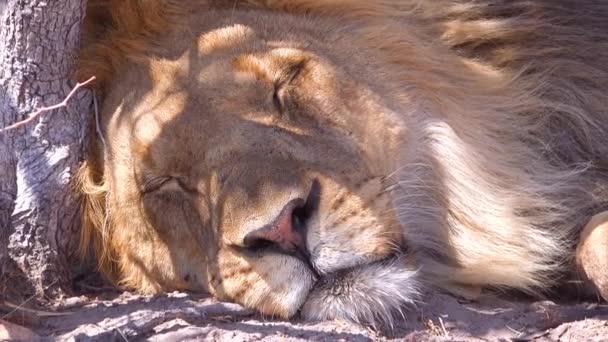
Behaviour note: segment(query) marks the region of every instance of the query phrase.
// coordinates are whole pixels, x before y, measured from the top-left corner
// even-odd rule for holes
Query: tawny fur
[[[350,206],[361,208],[384,187],[391,185],[392,209],[414,262],[401,276],[411,278],[417,268],[420,283],[459,293],[469,287],[510,288],[539,293],[556,284],[569,269],[579,231],[594,213],[608,209],[608,19],[608,3],[588,0],[488,1],[343,0],[209,1],[156,1],[91,1],[91,18],[78,73],[79,77],[97,76],[101,97],[111,91],[114,80],[126,64],[145,59],[165,31],[182,29],[194,8],[223,9],[227,12],[258,10],[321,18],[352,29],[356,37],[349,37],[353,45],[377,51],[383,75],[372,75],[385,81],[384,87],[407,126],[407,138],[378,172],[388,180],[380,186],[369,185],[370,190],[361,191],[361,202],[351,198]],[[114,231],[130,229],[129,214],[115,214],[104,204],[111,187],[107,177],[82,177],[81,191],[85,194],[83,247],[94,241],[101,270],[126,285],[147,292],[189,287],[186,283],[168,280],[119,260],[132,245],[113,239]],[[344,313],[343,317],[363,321],[383,320],[367,310]],[[273,315],[273,305],[227,295],[233,299]],[[90,157],[96,160],[84,172],[100,175],[114,166],[99,161],[100,157]],[[149,247],[156,258],[171,258],[171,247]],[[325,318],[341,316],[332,308],[319,314]],[[138,207],[136,198],[120,206]],[[231,272],[227,267],[218,271],[222,278]],[[410,294],[415,286],[403,285],[402,290]],[[170,275],[175,270],[168,268],[156,272]],[[377,133],[392,128],[371,126]],[[384,154],[370,145],[368,153]],[[391,317],[392,313],[383,314],[378,306],[378,316]],[[391,312],[397,304],[387,301]],[[234,286],[250,286],[247,281]]]

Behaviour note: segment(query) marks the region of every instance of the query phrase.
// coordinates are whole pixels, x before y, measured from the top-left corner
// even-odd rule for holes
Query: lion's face
[[[188,46],[174,58],[154,58],[130,65],[118,79],[104,102],[102,117],[107,144],[105,171],[110,187],[108,211],[112,221],[110,243],[116,255],[120,279],[126,284],[147,292],[175,289],[204,289],[223,299],[233,300],[272,316],[290,317],[301,309],[309,317],[328,318],[337,317],[373,321],[398,309],[415,292],[404,254],[404,241],[391,194],[396,151],[404,138],[402,125],[377,93],[383,89],[369,71],[373,66],[342,63],[357,57],[327,53],[333,45],[346,43],[314,41],[324,28],[301,34],[296,27],[281,33],[262,24],[244,17],[243,24],[220,25],[197,37],[180,37]]]

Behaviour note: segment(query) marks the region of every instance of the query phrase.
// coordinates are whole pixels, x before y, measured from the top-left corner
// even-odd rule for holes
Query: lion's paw
[[[594,216],[583,230],[581,236],[576,252],[576,262],[578,270],[586,281],[587,281],[594,287],[604,300],[608,301],[608,210]]]

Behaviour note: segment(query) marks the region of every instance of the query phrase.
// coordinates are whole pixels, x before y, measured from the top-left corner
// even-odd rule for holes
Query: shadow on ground
[[[241,341],[260,340],[278,341],[325,340],[360,341],[394,339],[414,341],[436,340],[441,341],[481,340],[498,341],[569,341],[602,341],[608,337],[608,305],[593,303],[559,303],[544,301],[508,300],[487,296],[474,303],[460,301],[453,297],[442,294],[428,294],[425,304],[409,311],[405,320],[395,330],[379,332],[344,322],[330,321],[322,322],[282,321],[260,316],[235,304],[219,302],[206,296],[178,293],[156,296],[141,296],[126,292],[118,294],[107,293],[97,296],[68,298],[57,304],[55,310],[66,315],[43,317],[31,328],[44,339],[80,341],[130,341],[237,340]]]

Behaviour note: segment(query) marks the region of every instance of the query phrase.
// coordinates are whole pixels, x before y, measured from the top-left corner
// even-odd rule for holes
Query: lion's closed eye
[[[196,205],[199,193],[186,185],[184,181],[174,177],[157,177],[146,182],[142,194],[142,201],[144,213],[148,218],[157,231],[172,232],[178,227],[200,227],[202,223],[200,215],[201,214]]]
[[[187,184],[184,180],[177,177],[164,176],[162,177],[156,177],[148,179],[144,181],[142,187],[141,192],[145,194],[157,191],[184,191],[188,193],[194,193],[198,191]]]
[[[141,186],[141,192],[144,194],[152,192],[158,190],[166,185],[173,180],[171,177],[154,177],[156,178],[152,178],[145,180]]]

